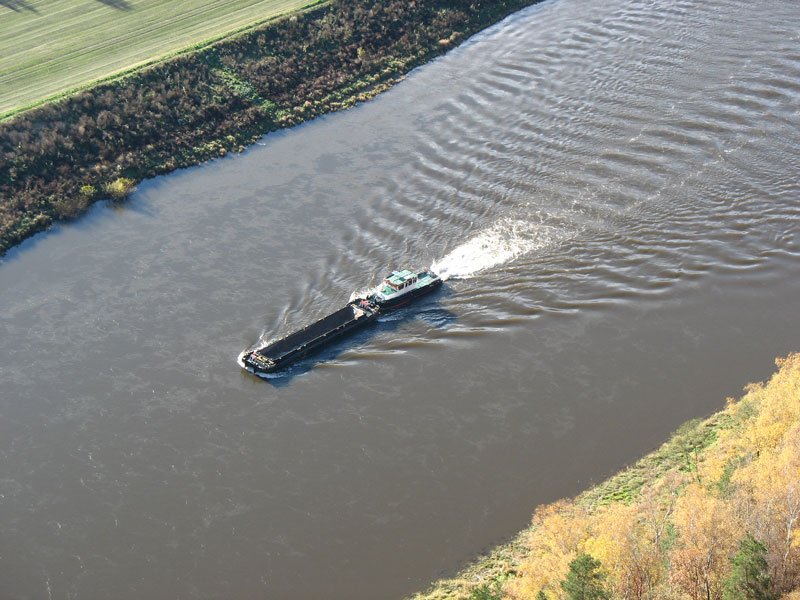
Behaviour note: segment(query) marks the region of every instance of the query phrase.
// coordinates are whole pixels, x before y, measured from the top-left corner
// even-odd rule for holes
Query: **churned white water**
[[[440,259],[434,261],[430,268],[444,280],[470,278],[487,269],[500,266],[517,258],[549,247],[559,242],[564,237],[564,233],[551,226],[514,219],[502,219],[458,246]]]

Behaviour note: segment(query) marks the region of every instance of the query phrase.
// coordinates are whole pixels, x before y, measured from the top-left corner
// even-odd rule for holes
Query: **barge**
[[[283,338],[257,350],[246,352],[242,359],[245,369],[254,373],[272,373],[288,365],[331,342],[364,327],[378,317],[380,307],[363,298],[349,303],[335,312]]]
[[[436,274],[426,271],[418,272],[404,271],[394,271],[383,280],[382,284],[372,290],[364,298],[357,298],[335,312],[287,336],[258,349],[245,352],[242,358],[242,364],[245,369],[255,374],[273,373],[342,337],[361,329],[376,320],[381,311],[391,310],[406,305],[415,299],[436,289],[442,285],[442,281]]]

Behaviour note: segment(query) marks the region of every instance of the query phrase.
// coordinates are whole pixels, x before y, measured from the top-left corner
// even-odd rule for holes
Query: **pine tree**
[[[775,600],[778,596],[771,591],[771,582],[768,571],[765,546],[748,534],[745,538],[740,541],[738,553],[731,559],[733,568],[725,583],[724,600]]]
[[[502,587],[499,581],[492,582],[486,583],[472,590],[468,600],[501,600],[502,596]]]
[[[601,571],[601,563],[588,554],[582,553],[570,563],[569,570],[566,578],[561,584],[562,589],[566,592],[568,600],[608,600],[610,596],[604,585],[606,575]]]

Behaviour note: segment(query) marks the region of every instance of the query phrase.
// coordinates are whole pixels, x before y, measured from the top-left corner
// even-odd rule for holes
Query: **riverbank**
[[[413,600],[467,600],[567,598],[562,585],[579,555],[591,555],[598,563],[604,591],[614,598],[719,598],[738,581],[736,565],[747,559],[758,566],[762,588],[772,596],[729,596],[739,598],[760,597],[795,598],[800,586],[800,434],[800,353],[778,360],[779,371],[765,384],[749,384],[740,400],[727,399],[727,407],[706,419],[687,422],[664,445],[613,477],[573,499],[536,508],[531,525],[513,539],[475,561],[454,578],[438,581],[427,591],[413,596]]]
[[[467,2],[462,0],[405,2],[394,0],[346,2],[335,0],[248,30],[26,112],[0,124],[0,254],[57,221],[77,218],[97,199],[125,197],[139,181],[243,149],[267,132],[292,126],[328,112],[345,109],[369,99],[398,82],[411,69],[452,48],[471,35],[537,0],[504,0],[497,2]]]

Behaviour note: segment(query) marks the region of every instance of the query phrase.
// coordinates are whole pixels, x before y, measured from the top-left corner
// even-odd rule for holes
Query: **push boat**
[[[293,333],[256,350],[247,351],[242,357],[242,363],[245,369],[255,374],[275,372],[337,340],[362,328],[375,321],[380,313],[405,306],[415,299],[440,287],[443,283],[439,276],[429,271],[415,272],[405,270],[391,272],[380,285],[365,296],[348,302],[344,307]]]
[[[383,309],[389,309],[398,308],[406,305],[418,297],[434,290],[442,285],[442,281],[439,276],[429,271],[415,272],[404,270],[391,272],[384,280],[382,284],[368,295],[367,299],[377,304]]]

